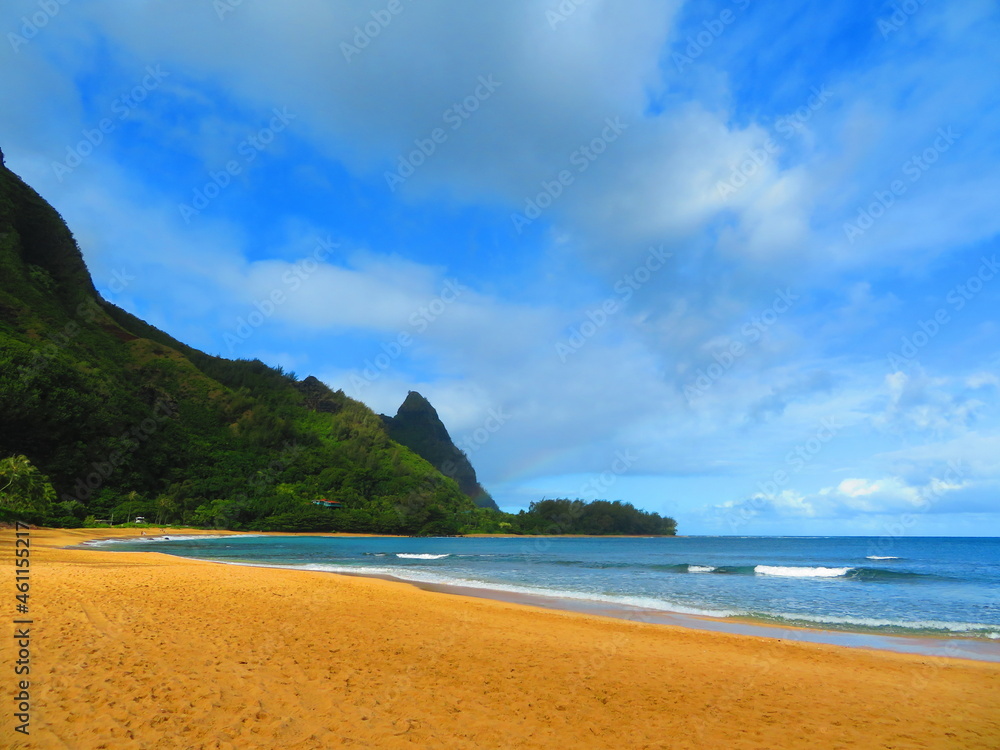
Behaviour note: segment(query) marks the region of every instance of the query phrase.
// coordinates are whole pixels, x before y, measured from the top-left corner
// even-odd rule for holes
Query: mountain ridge
[[[479,483],[475,470],[465,453],[456,446],[434,407],[419,392],[410,390],[394,417],[380,415],[392,439],[406,446],[427,460],[445,475],[456,480],[461,491],[479,507],[500,510],[493,498]]]
[[[95,288],[76,240],[58,212],[13,172],[0,165],[0,521],[20,520],[50,526],[90,526],[142,517],[151,522],[258,531],[328,531],[441,536],[473,533],[674,535],[677,523],[621,501],[544,499],[515,514],[500,512],[480,484],[467,457],[455,446],[434,407],[416,391],[410,392],[394,418],[383,416],[311,376],[303,379],[257,360],[231,360],[200,352],[101,297]]]
[[[48,515],[70,525],[90,517],[137,516],[223,527],[286,530],[343,530],[413,534],[452,534],[475,527],[476,508],[455,483],[410,449],[392,440],[377,413],[312,377],[302,380],[257,360],[228,360],[196,350],[101,297],[95,288],[76,240],[58,212],[8,168],[0,165],[0,423],[0,456],[23,454],[51,480],[60,500]],[[313,505],[319,497],[342,503],[336,511]]]

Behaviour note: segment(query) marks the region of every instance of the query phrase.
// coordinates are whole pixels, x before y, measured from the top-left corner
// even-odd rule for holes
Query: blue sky
[[[994,2],[801,3],[526,0],[484,4],[424,0],[298,1],[292,9],[256,1],[13,1],[2,12],[0,141],[10,165],[61,211],[80,244],[97,286],[107,298],[196,347],[224,356],[254,358],[317,378],[390,415],[412,388],[429,397],[501,506],[514,511],[543,496],[621,499],[677,518],[683,534],[1000,535],[1000,209],[1000,12]]]

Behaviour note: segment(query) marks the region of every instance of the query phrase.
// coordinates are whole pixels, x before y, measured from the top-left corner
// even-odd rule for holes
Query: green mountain
[[[542,500],[516,515],[502,513],[479,484],[465,454],[456,447],[432,405],[412,391],[394,417],[383,417],[310,376],[303,380],[256,360],[227,360],[195,350],[98,296],[74,237],[56,211],[5,166],[0,151],[0,521],[16,518],[46,525],[77,526],[107,518],[120,522],[142,516],[153,522],[248,530],[333,531],[429,535],[483,532],[534,534],[675,534],[676,522],[620,501]]]
[[[475,471],[464,452],[455,446],[446,428],[433,406],[418,392],[410,391],[394,417],[382,416],[390,437],[424,458],[444,474],[456,480],[461,491],[473,500],[478,507],[499,510],[494,500],[478,482]]]
[[[50,480],[58,499],[35,513],[37,521],[77,526],[87,517],[120,521],[133,517],[237,529],[334,530],[413,534],[448,534],[477,530],[482,515],[457,482],[391,436],[377,413],[310,377],[303,380],[257,361],[222,359],[196,351],[98,296],[76,241],[58,213],[16,175],[0,165],[0,458],[23,455]],[[313,504],[321,498],[342,503],[337,510]],[[421,436],[409,429],[407,437],[421,444]]]

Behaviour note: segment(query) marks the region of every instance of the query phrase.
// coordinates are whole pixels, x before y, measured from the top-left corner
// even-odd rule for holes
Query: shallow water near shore
[[[1000,659],[1000,539],[987,538],[733,537],[635,538],[443,538],[267,536],[179,537],[97,542],[109,550],[146,550],[207,560],[396,578],[439,589],[605,615],[736,632],[972,658]]]

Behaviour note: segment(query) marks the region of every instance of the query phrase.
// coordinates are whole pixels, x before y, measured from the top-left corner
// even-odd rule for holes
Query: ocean
[[[1000,639],[1000,538],[742,537],[608,538],[527,537],[509,538],[440,538],[265,536],[190,537],[168,536],[124,541],[103,541],[91,543],[122,551],[143,550],[214,561],[365,575],[388,576],[421,584],[472,587],[512,595],[536,596],[594,608],[751,620],[762,624],[881,634],[956,637],[994,642]]]

